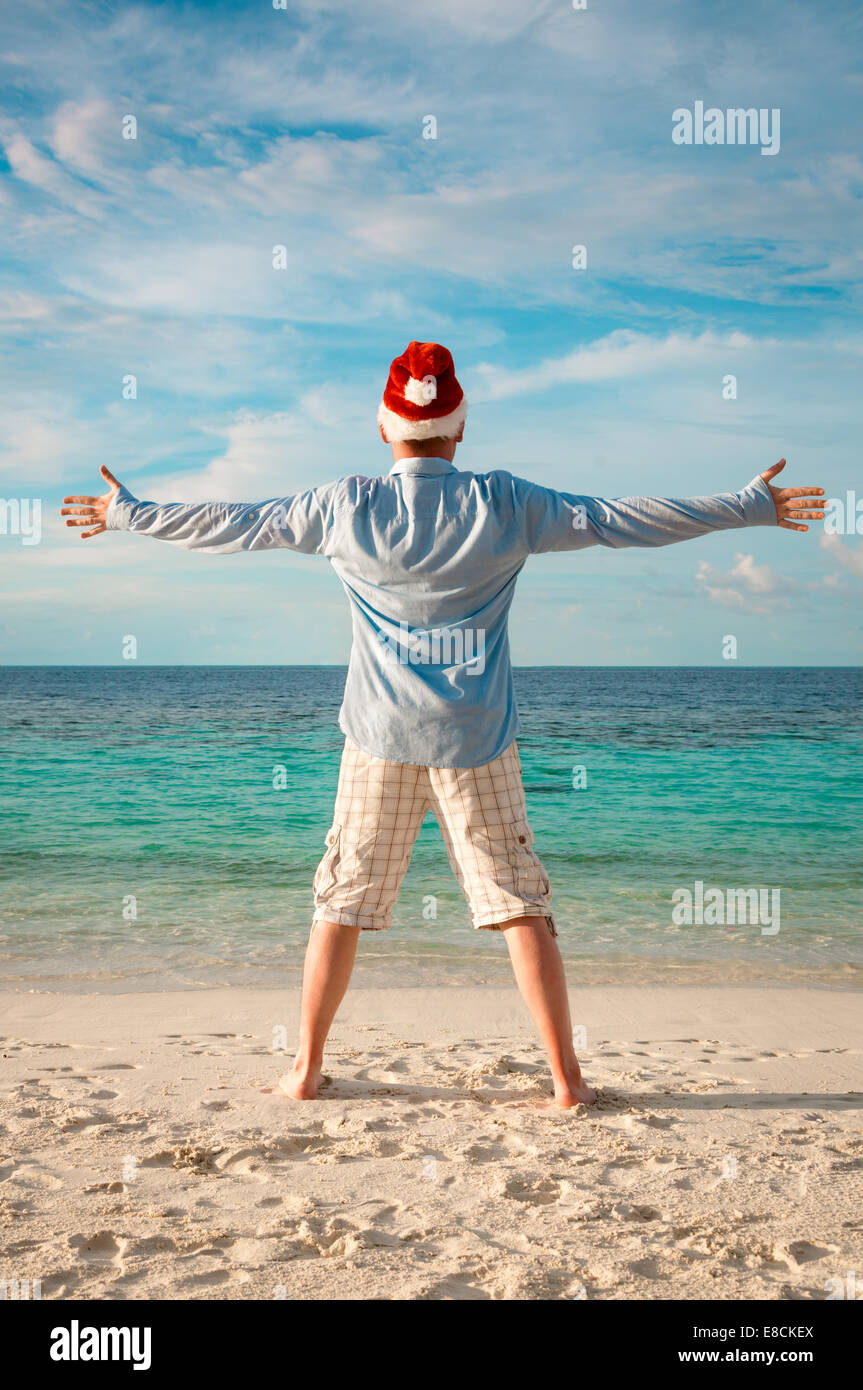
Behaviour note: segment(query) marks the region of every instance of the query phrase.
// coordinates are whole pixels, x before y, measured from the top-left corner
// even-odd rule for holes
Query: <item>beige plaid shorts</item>
[[[477,768],[449,769],[393,762],[367,754],[346,738],[342,756],[333,824],[326,838],[327,849],[314,878],[315,919],[379,931],[390,926],[392,913],[425,813],[430,809],[439,823],[450,862],[468,905],[474,928],[492,929],[503,922],[526,915],[546,917],[552,935],[558,935],[550,909],[551,884],[533,847],[533,835],[527,819],[520,760],[515,740],[496,760]]]

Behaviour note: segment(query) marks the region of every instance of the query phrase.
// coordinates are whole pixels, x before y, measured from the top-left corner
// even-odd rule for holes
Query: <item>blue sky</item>
[[[736,489],[784,454],[788,481],[863,494],[860,447],[863,22],[858,5],[671,3],[486,0],[350,4],[63,4],[37,2],[4,11],[0,164],[1,497],[43,499],[42,543],[0,537],[1,663],[119,662],[123,636],[136,635],[140,662],[346,662],[349,643],[347,605],[326,561],[284,553],[209,558],[121,534],[82,544],[55,516],[65,492],[98,492],[101,462],[144,498],[249,500],[287,494],[343,474],[383,472],[390,465],[374,421],[389,362],[414,337],[450,346],[472,407],[459,463],[476,471],[500,467],[577,493],[682,495]],[[755,529],[652,552],[593,551],[534,559],[521,577],[510,633],[516,663],[715,663],[730,632],[744,664],[859,663],[863,541],[855,534],[827,537],[818,528],[806,536]],[[770,158],[751,146],[673,144],[672,111],[695,104],[781,110],[781,150]],[[138,399],[122,399],[123,376],[137,376]],[[737,400],[722,399],[725,375],[738,377]],[[272,247],[287,247],[287,269],[272,269]],[[587,269],[572,269],[575,244],[587,246]],[[122,139],[124,116],[136,117],[137,140]],[[427,115],[437,120],[437,139],[422,138]]]

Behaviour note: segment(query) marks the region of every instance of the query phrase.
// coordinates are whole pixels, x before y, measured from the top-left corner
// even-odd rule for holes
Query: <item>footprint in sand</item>
[[[115,1236],[113,1232],[102,1229],[89,1237],[79,1233],[68,1238],[68,1245],[77,1252],[79,1258],[89,1263],[118,1264],[126,1250],[128,1242]]]
[[[269,1175],[266,1170],[268,1165],[268,1153],[264,1148],[252,1146],[221,1156],[216,1160],[215,1165],[219,1172],[228,1174],[254,1177],[260,1181],[269,1181]]]
[[[234,1282],[239,1283],[249,1282],[249,1275],[241,1271],[232,1272],[220,1269],[189,1275],[179,1281],[178,1287],[183,1288],[208,1287],[225,1284],[233,1278]]]
[[[766,1265],[782,1265],[789,1269],[794,1270],[804,1265],[820,1260],[829,1255],[835,1255],[837,1251],[837,1246],[821,1247],[802,1239],[792,1242],[775,1244],[765,1260]]]
[[[27,1187],[33,1187],[53,1190],[62,1187],[64,1184],[62,1180],[36,1164],[29,1164],[23,1163],[16,1166],[13,1174],[10,1174],[14,1183]]]
[[[561,1184],[549,1177],[524,1178],[512,1177],[503,1182],[498,1188],[502,1195],[529,1205],[550,1205],[560,1200],[562,1192]]]
[[[427,1286],[411,1295],[412,1301],[491,1301],[491,1295],[486,1289],[472,1280],[471,1276],[452,1275]]]
[[[60,1130],[64,1132],[83,1130],[89,1128],[113,1123],[114,1116],[108,1112],[91,1112],[75,1109],[68,1109],[55,1122]]]
[[[640,1222],[652,1221],[661,1218],[662,1214],[658,1208],[645,1204],[633,1204],[615,1203],[611,1209],[611,1215],[623,1221]]]
[[[678,1123],[674,1116],[661,1116],[648,1111],[640,1112],[628,1116],[627,1123],[631,1125],[643,1125],[648,1127],[664,1129],[669,1128]]]

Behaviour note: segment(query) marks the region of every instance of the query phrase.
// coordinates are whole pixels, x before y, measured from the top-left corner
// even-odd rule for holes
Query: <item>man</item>
[[[353,642],[340,723],[345,739],[333,824],[314,882],[315,911],[305,965],[299,1047],[294,1066],[279,1084],[295,1100],[317,1096],[326,1037],[349,982],[360,931],[386,929],[425,812],[434,811],[476,929],[503,930],[517,981],[549,1056],[556,1102],[562,1109],[596,1100],[575,1058],[565,978],[550,906],[551,891],[528,824],[517,745],[517,723],[506,625],[518,575],[530,554],[591,546],[659,546],[724,529],[764,524],[807,532],[806,520],[823,516],[820,488],[775,488],[770,481],[786,464],[782,459],[737,493],[686,499],[635,498],[608,500],[557,492],[501,471],[480,475],[455,468],[453,458],[463,435],[467,406],[447,348],[413,341],[393,362],[378,416],[381,438],[392,447],[394,467],[383,477],[350,476],[296,496],[259,503],[158,504],[138,501],[103,467],[109,491],[101,497],[67,497],[64,512],[86,540],[107,530],[125,530],[216,553],[282,547],[326,556],[344,585],[352,610]]]

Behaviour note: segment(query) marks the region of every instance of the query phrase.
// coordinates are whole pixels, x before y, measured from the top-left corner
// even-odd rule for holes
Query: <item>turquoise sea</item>
[[[17,989],[128,990],[296,983],[308,934],[312,877],[330,824],[342,738],[336,723],[345,669],[330,667],[135,667],[13,667],[0,670],[0,985]],[[560,941],[573,983],[683,981],[857,984],[863,964],[860,766],[863,737],[863,674],[858,668],[551,668],[518,668],[516,684],[523,727],[519,743],[536,846],[551,877]],[[506,946],[497,935],[473,932],[433,819],[426,819],[390,933],[363,934],[357,973],[358,982],[473,984],[507,979]],[[766,934],[758,924],[675,923],[673,893],[710,887],[780,889],[780,930]],[[428,894],[438,903],[436,921],[422,916]]]

